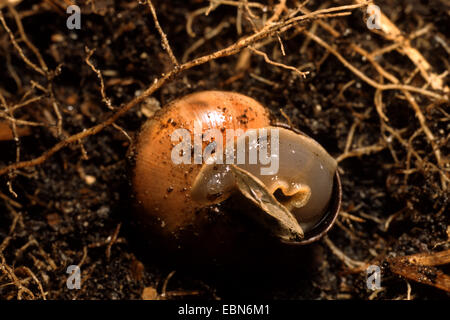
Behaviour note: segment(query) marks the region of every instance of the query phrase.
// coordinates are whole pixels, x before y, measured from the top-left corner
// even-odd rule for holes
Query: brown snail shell
[[[190,235],[197,238],[197,243],[206,243],[214,247],[215,242],[227,241],[228,233],[241,227],[232,226],[222,227],[211,220],[211,212],[207,206],[219,203],[231,195],[224,196],[219,200],[213,198],[208,204],[193,197],[193,187],[199,185],[198,180],[199,173],[205,168],[206,164],[185,163],[175,164],[172,157],[172,151],[177,142],[172,135],[175,129],[186,128],[191,134],[191,140],[195,139],[193,134],[195,125],[201,125],[203,132],[209,129],[219,129],[222,133],[225,142],[225,131],[229,129],[246,131],[250,129],[271,128],[272,119],[267,109],[253,99],[238,93],[217,91],[205,91],[188,95],[169,104],[158,112],[144,124],[135,143],[132,147],[135,162],[131,177],[138,215],[145,225],[151,226],[152,232],[164,238],[169,242],[178,239],[176,246],[188,246]],[[336,168],[331,165],[330,170],[331,174],[330,201],[325,204],[320,221],[314,228],[309,228],[302,239],[297,239],[294,243],[303,244],[315,241],[328,231],[336,218],[339,210],[341,191],[340,183]],[[312,140],[293,128],[283,128],[283,130],[292,131],[302,139]],[[329,163],[335,161],[315,141],[318,146],[315,152],[327,154]],[[277,123],[276,127],[287,127]],[[218,213],[216,206],[212,214]],[[271,193],[275,192],[277,188],[272,188]],[[287,189],[281,186],[283,192]],[[209,142],[203,141],[204,146]],[[283,134],[292,135],[288,132]],[[229,238],[233,237],[230,233]]]
[[[135,195],[140,211],[144,213],[144,219],[160,225],[160,233],[173,233],[196,220],[196,211],[199,206],[191,201],[190,191],[194,180],[201,168],[199,164],[186,164],[174,165],[171,158],[171,150],[174,144],[171,140],[171,133],[176,129],[180,128],[193,129],[196,123],[201,123],[203,130],[218,128],[223,131],[227,129],[247,129],[263,127],[270,124],[268,111],[260,104],[251,98],[237,93],[214,91],[206,91],[188,95],[171,103],[159,111],[143,125],[135,146],[135,165],[132,179]]]

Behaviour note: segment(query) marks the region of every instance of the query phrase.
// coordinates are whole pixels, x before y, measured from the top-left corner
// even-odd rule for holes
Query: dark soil
[[[364,220],[360,223],[341,216],[328,235],[333,244],[352,259],[382,266],[382,291],[374,297],[366,285],[366,271],[351,271],[323,240],[307,247],[286,250],[286,255],[270,266],[252,265],[245,262],[219,266],[187,266],[146,246],[146,239],[152,235],[139,235],[131,222],[126,156],[130,142],[123,133],[111,126],[97,134],[65,148],[38,166],[21,169],[13,176],[1,176],[1,193],[14,201],[0,199],[0,252],[5,259],[1,263],[13,269],[16,276],[31,293],[21,292],[22,298],[42,298],[39,287],[28,271],[34,274],[49,299],[140,299],[145,287],[154,287],[160,292],[169,272],[176,271],[168,283],[167,291],[179,294],[175,298],[219,298],[248,297],[274,299],[393,299],[406,297],[408,282],[389,271],[388,257],[449,249],[448,190],[442,188],[431,147],[422,132],[410,146],[430,165],[421,167],[411,158],[411,174],[406,178],[408,149],[391,136],[390,147],[374,153],[346,158],[339,164],[343,187],[342,211]],[[45,127],[31,127],[31,134],[20,138],[21,160],[29,160],[39,156],[63,138],[103,121],[111,112],[102,101],[98,77],[86,63],[86,48],[95,49],[91,61],[104,75],[107,95],[114,106],[122,105],[147,88],[156,78],[172,69],[172,63],[163,47],[148,8],[136,1],[112,0],[81,1],[82,30],[67,30],[64,1],[48,1],[24,1],[15,7],[21,18],[27,37],[40,51],[50,70],[61,64],[61,72],[53,81],[54,93],[62,114],[62,136],[58,136],[54,125],[56,118],[49,96],[15,111],[14,118],[46,123]],[[382,129],[374,103],[375,89],[356,76],[335,57],[313,41],[300,53],[306,36],[289,31],[280,35],[287,55],[282,56],[279,42],[275,41],[261,48],[274,60],[298,67],[309,63],[310,74],[303,80],[291,72],[266,63],[261,56],[252,55],[249,66],[242,71],[235,69],[240,54],[215,60],[185,72],[164,85],[152,97],[162,106],[179,97],[192,92],[213,89],[235,91],[253,97],[269,108],[280,120],[286,121],[280,112],[281,107],[294,125],[316,139],[335,157],[343,154],[350,128],[358,120],[351,150],[385,141],[390,135]],[[200,15],[194,20],[193,29],[199,37],[191,38],[186,31],[186,16],[209,3],[200,0],[174,1],[154,1],[159,20],[179,61],[186,50],[209,28],[214,28],[222,21],[229,21],[230,25],[191,54],[189,58],[211,53],[239,40],[235,27],[236,7],[222,5],[207,16]],[[406,35],[431,24],[431,31],[411,41],[439,74],[449,69],[449,53],[436,37],[450,43],[447,27],[450,23],[449,9],[444,0],[416,1],[384,1],[376,2]],[[350,63],[378,82],[379,74],[351,48],[352,42],[370,51],[392,44],[366,28],[363,12],[357,8],[352,15],[326,20],[342,35],[336,39],[319,26],[315,33],[337,49]],[[10,105],[19,103],[33,80],[46,86],[46,79],[27,66],[14,48],[4,28],[0,27],[0,90]],[[422,95],[414,94],[442,153],[447,177],[450,126],[448,102],[436,102]],[[407,140],[421,127],[414,112],[399,90],[383,91],[383,103],[390,125]],[[380,57],[379,62],[404,83],[416,66],[405,56],[392,50]],[[146,119],[139,104],[116,122],[132,137]],[[412,297],[416,299],[449,298],[449,294],[433,287],[409,281]],[[16,299],[21,290],[4,269],[0,273],[0,299]],[[0,168],[16,161],[16,144],[11,140],[0,141]],[[68,290],[66,267],[81,263],[82,285],[80,290]],[[12,13],[5,8],[1,10],[9,27],[19,37]],[[37,63],[32,51],[20,42],[25,54]],[[410,84],[421,87],[424,81],[417,74]],[[244,18],[243,31],[249,35],[252,31],[251,26]],[[310,1],[308,8],[314,11],[322,1]],[[116,230],[120,230],[114,244],[108,245]],[[340,1],[330,1],[325,7],[341,5]],[[385,222],[397,212],[386,231]],[[355,81],[340,95],[343,85]],[[29,97],[43,94],[36,88]],[[17,198],[9,191],[8,180]]]

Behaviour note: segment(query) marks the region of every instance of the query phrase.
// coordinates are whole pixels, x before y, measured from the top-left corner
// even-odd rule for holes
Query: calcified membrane
[[[246,152],[246,160],[243,164],[239,162],[235,165],[245,170],[261,181],[268,191],[274,195],[276,199],[292,213],[302,228],[306,232],[312,229],[322,218],[328,206],[332,193],[334,177],[337,166],[335,159],[330,156],[323,147],[314,140],[304,135],[299,134],[287,129],[275,127],[266,127],[268,134],[264,142],[260,139],[255,143],[245,135],[236,139],[235,145],[244,144]],[[229,197],[236,189],[236,181],[229,164],[210,164],[206,163],[202,168],[196,179],[191,191],[192,199],[197,202],[204,205],[218,203]],[[249,152],[254,148],[267,148],[266,152],[271,161],[278,161],[279,167],[277,173],[261,169],[270,167],[270,163],[260,161],[256,164],[249,164]],[[278,145],[272,145],[273,128],[279,131]]]

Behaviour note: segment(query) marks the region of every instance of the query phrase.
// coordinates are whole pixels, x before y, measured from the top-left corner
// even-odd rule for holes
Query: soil
[[[444,160],[438,165],[431,145],[423,133],[415,111],[400,90],[383,91],[383,107],[390,126],[410,144],[406,146],[384,129],[375,105],[376,89],[363,81],[333,55],[303,34],[291,30],[279,34],[285,55],[277,39],[260,48],[273,60],[311,72],[304,79],[288,70],[269,64],[259,55],[251,55],[248,65],[238,66],[242,53],[211,61],[181,73],[165,84],[143,103],[134,107],[115,123],[133,138],[147,118],[143,106],[163,105],[188,93],[204,90],[225,90],[238,92],[254,98],[270,109],[279,120],[288,121],[318,141],[334,158],[344,154],[349,134],[355,124],[350,151],[377,144],[383,147],[367,154],[355,154],[338,162],[343,188],[342,213],[326,239],[305,247],[286,250],[286,255],[265,266],[245,262],[216,265],[188,265],[146,245],[150,234],[138,234],[132,220],[126,156],[130,141],[122,131],[110,126],[98,133],[62,149],[40,165],[23,168],[1,177],[0,197],[0,299],[42,299],[44,291],[46,299],[142,299],[144,288],[167,299],[197,298],[220,299],[243,297],[278,299],[440,299],[450,297],[448,292],[400,277],[389,269],[389,259],[412,254],[449,249],[448,188],[443,188],[440,173],[449,178],[449,141],[450,129],[448,95],[442,102],[417,93],[413,93]],[[143,92],[156,79],[173,68],[172,62],[164,48],[148,7],[135,1],[113,0],[79,1],[82,17],[80,31],[66,28],[66,5],[63,1],[23,1],[15,6],[27,36],[41,54],[49,70],[61,69],[52,81],[54,95],[32,87],[32,80],[47,88],[48,81],[24,62],[4,28],[0,26],[0,92],[11,107],[32,97],[44,97],[14,111],[14,118],[45,124],[20,133],[20,160],[35,159],[64,138],[104,121],[112,112],[102,100],[99,77],[86,62],[87,48],[95,50],[90,60],[103,74],[106,95],[114,107],[119,107]],[[192,28],[198,37],[189,37],[186,27],[187,15],[209,4],[202,0],[154,1],[160,24],[166,34],[174,54],[179,60],[194,43],[222,22],[229,24],[189,55],[189,59],[213,52],[237,42],[236,6],[221,5],[206,16],[202,14],[195,17]],[[413,1],[376,1],[387,16],[407,35],[430,24],[430,30],[410,41],[427,60],[436,74],[449,70],[448,33],[450,7],[445,0]],[[337,39],[320,26],[313,32],[333,47],[355,67],[378,82],[380,74],[350,46],[355,43],[370,52],[393,43],[366,28],[364,11],[356,8],[351,15],[326,19],[341,34]],[[392,50],[376,58],[380,64],[404,83],[411,76],[410,85],[418,87],[425,85],[419,73],[414,76],[415,65],[406,56]],[[332,247],[330,243],[354,261],[381,266],[381,290],[375,294],[366,287],[366,270],[348,266]],[[16,144],[13,138],[0,140],[0,169],[16,161]],[[68,290],[66,269],[71,265],[81,265],[81,290]],[[6,23],[16,37],[20,37],[12,11],[2,8]],[[37,65],[39,60],[23,41],[18,41],[25,55]],[[62,131],[59,135],[53,103],[56,99],[62,118]],[[244,17],[241,36],[252,34],[252,25]],[[312,11],[318,8],[322,1],[310,1],[307,6]],[[323,7],[343,5],[338,1],[328,1]],[[263,1],[269,4],[269,15],[277,1]],[[310,31],[312,21],[301,24]],[[411,152],[415,152],[424,160],[420,163]],[[295,8],[294,1],[288,1],[288,8]],[[439,267],[448,274],[449,268]]]

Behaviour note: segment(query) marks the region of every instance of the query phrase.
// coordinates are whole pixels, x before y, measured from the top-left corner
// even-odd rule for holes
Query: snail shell
[[[276,222],[283,220],[282,227],[302,237],[295,243],[308,243],[320,237],[331,227],[338,213],[341,193],[336,161],[314,140],[295,130],[271,125],[272,120],[268,110],[252,98],[237,93],[216,91],[205,91],[188,95],[171,103],[159,111],[144,124],[132,149],[135,162],[132,174],[132,183],[139,217],[147,225],[152,226],[152,232],[157,233],[168,239],[180,239],[182,233],[185,240],[186,229],[205,243],[215,241],[204,237],[227,239],[227,235],[234,227],[225,229],[211,223],[211,212],[203,209],[220,203],[240,192],[257,205],[254,210],[261,209],[275,218]],[[222,141],[230,142],[225,133],[232,128],[235,135],[231,142],[235,146],[243,144],[247,150],[261,148],[259,139],[254,143],[247,139],[247,132],[258,130],[268,132],[268,150],[277,149],[271,156],[278,157],[279,170],[273,174],[261,174],[261,165],[246,162],[235,165],[213,163],[222,152],[211,153],[199,162],[195,161],[195,150],[184,148],[179,141],[187,138],[172,133],[180,129],[187,129],[189,141],[195,141],[194,131],[197,126],[201,128],[200,140],[206,148],[218,137],[209,137],[206,133],[209,129],[220,129]],[[266,200],[255,200],[254,191],[265,193]],[[183,158],[191,161],[173,161],[174,149]],[[275,145],[271,139],[276,134],[280,143]],[[279,238],[290,242],[293,238],[284,235]],[[277,216],[279,211],[283,215],[281,219]],[[225,158],[230,154],[223,150]],[[327,214],[331,209],[332,215]]]
[[[216,91],[205,91],[188,95],[169,104],[158,112],[144,124],[134,147],[135,157],[135,164],[132,178],[133,188],[141,217],[148,223],[159,226],[157,231],[161,233],[173,233],[188,225],[198,223],[198,218],[195,213],[200,207],[198,203],[192,201],[191,194],[191,188],[197,175],[201,168],[200,164],[173,164],[172,159],[172,148],[178,143],[172,141],[172,134],[176,129],[183,128],[190,130],[193,139],[193,128],[197,125],[201,125],[203,131],[213,128],[217,128],[225,133],[226,129],[250,129],[268,126],[270,122],[268,111],[260,104],[252,98],[237,93]]]

